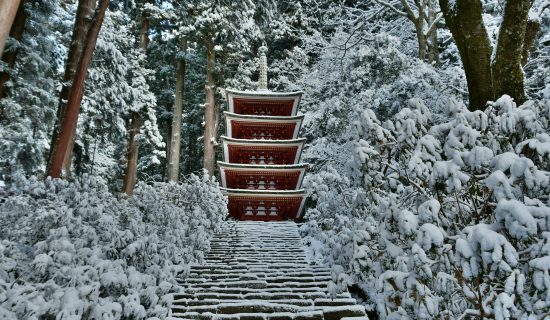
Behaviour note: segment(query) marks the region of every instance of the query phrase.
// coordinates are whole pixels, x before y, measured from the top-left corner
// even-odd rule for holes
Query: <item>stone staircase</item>
[[[327,293],[327,286],[331,278],[330,269],[312,264],[306,259],[296,224],[292,222],[240,222],[230,221],[211,242],[211,250],[205,260],[205,264],[192,266],[187,278],[179,280],[185,291],[175,294],[170,319],[245,319],[250,320],[261,319],[280,320],[285,319],[308,320],[368,319],[362,306],[358,305],[348,292],[342,293],[332,300]]]

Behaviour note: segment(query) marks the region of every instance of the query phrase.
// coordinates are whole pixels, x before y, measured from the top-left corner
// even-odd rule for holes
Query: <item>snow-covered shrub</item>
[[[192,175],[182,184],[167,183],[139,184],[133,198],[117,197],[110,193],[102,180],[94,177],[85,177],[74,183],[58,180],[38,181],[34,178],[18,181],[12,190],[14,194],[1,200],[0,211],[0,319],[41,319],[57,317],[61,319],[143,319],[152,317],[165,318],[171,303],[169,293],[179,288],[175,276],[185,270],[188,263],[202,259],[209,246],[209,238],[226,214],[226,203],[216,184],[205,175],[201,177]]]
[[[352,115],[347,120],[354,125],[345,128],[343,118],[338,116],[331,122],[341,122],[327,137],[314,139],[304,154],[305,158],[318,165],[304,183],[313,203],[306,216],[308,220],[303,229],[317,259],[336,265],[333,290],[343,288],[338,279],[358,285],[368,295],[367,303],[384,319],[412,318],[417,319],[476,317],[503,319],[537,319],[546,317],[550,305],[549,272],[550,189],[549,146],[550,116],[547,102],[529,101],[518,107],[507,95],[489,104],[485,111],[469,111],[461,101],[450,98],[444,115],[435,118],[432,112],[439,112],[420,99],[410,99],[399,107],[399,111],[388,117],[376,113],[367,103],[373,96],[364,95],[365,101],[358,100],[345,109]],[[313,114],[310,118],[312,128],[319,124],[324,119]],[[321,147],[334,146],[338,151],[323,151]],[[348,275],[339,277],[339,271]]]

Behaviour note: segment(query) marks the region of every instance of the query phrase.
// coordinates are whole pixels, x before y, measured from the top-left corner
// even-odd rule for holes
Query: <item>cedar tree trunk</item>
[[[215,79],[215,53],[214,44],[210,36],[209,36],[206,42],[207,56],[207,68],[206,91],[205,113],[204,117],[205,123],[203,139],[204,145],[204,152],[203,167],[207,170],[210,175],[213,175],[215,170],[216,156],[216,140],[218,125],[219,111],[215,103],[215,92],[216,88]]]
[[[172,123],[168,163],[168,180],[177,182],[179,177],[180,152],[181,140],[181,135],[182,115],[184,100],[185,76],[186,64],[185,57],[181,57],[178,61],[176,85],[176,91],[173,109],[173,119]],[[181,49],[184,55],[187,50],[187,41],[184,40]]]
[[[137,178],[137,168],[139,149],[138,141],[136,139],[137,135],[138,135],[141,122],[141,117],[139,111],[132,111],[131,118],[128,147],[126,155],[126,163],[127,163],[123,180],[123,192],[129,196],[133,195],[134,190]],[[148,46],[149,40],[148,36],[149,30],[149,19],[145,12],[142,15],[140,32],[139,37],[139,47],[145,52]]]
[[[19,42],[21,40],[23,33],[25,24],[28,17],[28,13],[26,12],[24,7],[25,1],[22,1],[19,6],[16,16],[11,28],[9,36]],[[6,64],[8,69],[9,70],[13,69],[15,65],[18,49],[16,48],[13,50],[3,52],[2,59]],[[0,99],[6,97],[7,93],[5,89],[5,84],[9,79],[9,72],[5,70],[0,73]]]
[[[86,37],[86,41],[79,61],[71,88],[65,114],[60,129],[59,137],[52,146],[53,152],[51,153],[47,175],[56,178],[60,178],[64,159],[70,144],[72,143],[72,136],[77,124],[80,106],[82,100],[85,81],[92,58],[96,43],[103,21],[107,9],[110,1],[108,0],[99,0],[98,6],[95,12],[93,20]]]
[[[57,120],[53,132],[51,145],[53,146],[58,138],[59,140],[60,127],[66,112],[67,104],[71,91],[72,80],[74,79],[77,67],[82,54],[88,32],[90,28],[92,21],[96,4],[96,0],[79,0],[75,18],[74,26],[63,78],[63,86],[60,95],[57,112]],[[68,178],[70,177],[72,154],[76,132],[76,125],[74,131],[71,132],[70,143],[64,158],[63,165],[64,176]],[[50,148],[50,159],[54,149]]]
[[[0,53],[4,52],[5,43],[8,37],[17,12],[20,4],[20,0],[1,0],[0,3]]]
[[[140,126],[140,116],[139,112],[134,111],[131,115],[131,124],[130,124],[128,148],[126,155],[127,164],[123,181],[123,192],[129,196],[133,195],[135,184],[136,184],[138,155],[138,143],[136,137],[139,132]]]

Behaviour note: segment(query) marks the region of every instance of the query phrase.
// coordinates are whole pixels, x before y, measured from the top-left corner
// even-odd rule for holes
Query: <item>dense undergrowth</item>
[[[219,190],[216,182],[205,176],[192,175],[182,184],[167,183],[139,184],[132,198],[116,196],[109,192],[106,183],[97,177],[84,177],[74,182],[55,180],[18,179],[11,188],[11,195],[1,199],[0,212],[0,314],[1,319],[130,319],[165,318],[171,303],[171,292],[179,288],[175,276],[185,270],[190,262],[200,261],[208,250],[210,236],[216,230],[227,213],[225,200]]]

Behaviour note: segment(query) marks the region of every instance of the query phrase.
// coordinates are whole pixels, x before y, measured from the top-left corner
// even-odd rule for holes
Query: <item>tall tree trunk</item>
[[[487,101],[495,99],[491,66],[491,59],[492,49],[482,16],[482,3],[478,0],[458,0],[454,3],[452,8],[449,7],[449,0],[438,0],[447,24],[453,36],[459,51],[466,75],[469,94],[469,108],[472,110],[484,109]]]
[[[176,91],[173,109],[173,119],[171,129],[171,133],[168,164],[168,180],[177,182],[179,177],[180,156],[181,136],[182,115],[184,100],[185,76],[186,64],[185,57],[181,57],[178,61],[176,85]],[[181,49],[184,56],[187,49],[187,40],[184,40]]]
[[[138,110],[131,113],[131,120],[130,124],[128,148],[126,155],[126,164],[125,174],[123,180],[123,192],[129,196],[133,195],[134,190],[137,178],[137,167],[139,151],[139,145],[136,139],[141,123],[141,116]],[[149,43],[148,32],[149,34],[149,19],[147,14],[143,11],[141,21],[141,25],[139,37],[139,47],[145,52]]]
[[[523,103],[526,99],[524,85],[524,75],[522,65],[522,56],[524,49],[526,32],[527,28],[528,15],[531,5],[531,0],[508,0],[505,5],[502,22],[500,27],[496,50],[496,54],[493,64],[493,75],[496,97],[506,94],[510,95],[519,104]]]
[[[0,3],[0,53],[4,52],[5,43],[8,37],[18,10],[20,4],[20,0],[2,0]]]
[[[77,124],[81,101],[82,101],[84,85],[88,73],[88,69],[92,59],[94,50],[104,17],[110,1],[108,0],[99,0],[98,6],[95,12],[93,20],[86,37],[86,41],[75,73],[73,84],[71,88],[65,113],[60,130],[59,138],[52,144],[53,152],[51,153],[47,175],[56,178],[60,177],[64,159],[72,139],[73,133]]]
[[[127,164],[123,181],[123,192],[129,196],[133,195],[134,190],[137,178],[138,147],[138,143],[136,137],[139,132],[140,126],[140,116],[139,112],[132,112],[131,116],[131,120],[129,133],[129,137],[128,148],[126,155]]]
[[[79,61],[82,55],[88,33],[94,16],[94,12],[96,5],[96,0],[79,0],[75,18],[72,36],[67,58],[63,80],[63,86],[60,95],[58,104],[56,125],[54,127],[51,146],[53,146],[56,140],[59,139],[60,127],[64,119],[67,107],[67,103],[70,95],[72,82],[75,76]],[[70,133],[70,143],[64,158],[63,165],[64,176],[68,178],[70,177],[72,154],[76,132],[76,125],[73,131]],[[50,159],[54,149],[50,148]]]
[[[216,88],[215,79],[215,53],[214,44],[210,37],[206,40],[207,58],[207,72],[206,87],[205,120],[204,134],[203,136],[204,150],[203,167],[207,170],[210,175],[213,175],[215,171],[216,157],[216,140],[218,124],[219,112],[215,103],[215,92]]]
[[[21,1],[16,15],[10,31],[9,36],[19,42],[21,41],[24,29],[25,24],[28,17],[28,13],[26,12],[24,7],[26,1]],[[2,59],[7,66],[7,69],[10,70],[14,68],[18,51],[17,47],[15,50],[5,51],[2,55]],[[5,89],[5,84],[9,79],[9,72],[6,70],[0,72],[0,99],[6,97],[7,93]],[[0,114],[1,117],[1,111]]]

